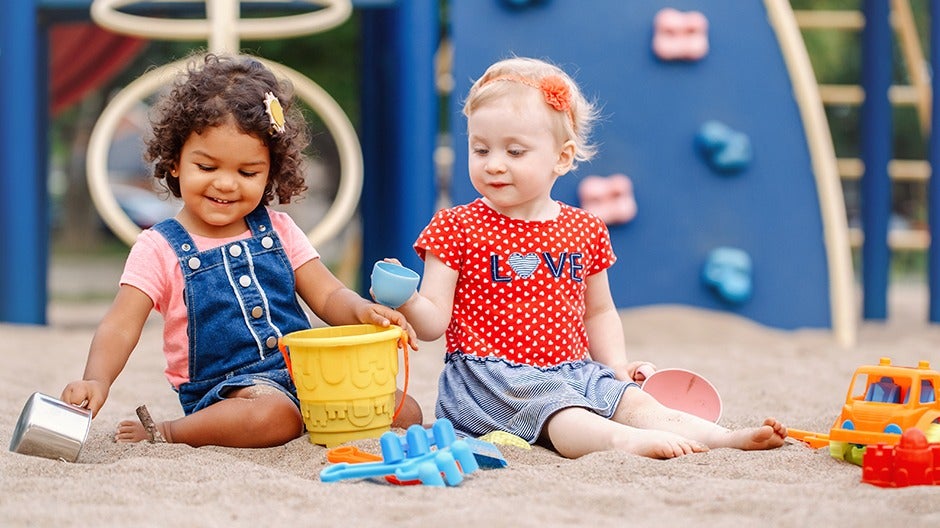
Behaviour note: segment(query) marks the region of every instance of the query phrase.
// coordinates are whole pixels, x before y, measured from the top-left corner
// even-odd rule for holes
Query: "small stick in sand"
[[[140,421],[146,430],[150,438],[149,443],[166,443],[166,440],[156,426],[148,410],[145,405],[141,405],[136,410],[136,412]]]

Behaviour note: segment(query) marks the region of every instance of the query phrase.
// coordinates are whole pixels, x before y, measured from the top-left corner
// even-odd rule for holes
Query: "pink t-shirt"
[[[423,260],[429,251],[458,273],[451,321],[445,333],[447,350],[480,356],[495,356],[514,362],[543,367],[586,358],[588,351],[588,336],[584,325],[586,277],[607,269],[615,261],[606,224],[587,212],[562,203],[559,215],[553,220],[543,222],[514,220],[497,212],[478,199],[469,204],[439,211],[418,238],[414,247]]]
[[[187,333],[188,320],[186,307],[184,303],[184,280],[177,256],[165,238],[155,230],[149,229],[140,233],[128,256],[120,283],[130,285],[144,292],[153,301],[155,310],[162,314],[164,322],[163,338],[166,363],[165,375],[174,388],[189,380],[188,360],[189,348]],[[268,209],[272,224],[279,237],[294,270],[311,260],[319,257],[306,235],[286,213]],[[199,251],[209,250],[251,236],[247,229],[242,235],[223,239],[206,238],[190,234]]]

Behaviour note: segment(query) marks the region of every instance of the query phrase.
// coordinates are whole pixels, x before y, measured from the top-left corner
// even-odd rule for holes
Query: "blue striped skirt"
[[[625,390],[636,383],[617,380],[612,369],[593,361],[573,361],[550,367],[538,367],[514,363],[495,357],[482,357],[459,353],[448,353],[439,381],[439,393],[435,412],[438,418],[449,418],[458,432],[475,437],[497,430],[509,432],[531,443],[536,442],[547,420],[557,411],[571,407],[585,408],[607,418],[612,416]]]

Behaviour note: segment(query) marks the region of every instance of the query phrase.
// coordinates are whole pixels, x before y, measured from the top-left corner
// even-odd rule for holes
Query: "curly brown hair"
[[[279,203],[289,203],[292,197],[300,195],[307,189],[302,172],[302,152],[309,142],[309,133],[301,112],[295,103],[291,84],[286,80],[278,80],[272,72],[257,59],[246,55],[230,56],[200,53],[189,60],[187,69],[179,74],[171,89],[156,105],[151,120],[152,134],[146,141],[145,160],[153,165],[153,174],[176,197],[181,197],[179,180],[169,175],[178,166],[184,142],[194,133],[200,134],[209,128],[222,125],[231,116],[240,130],[263,141],[269,150],[271,164],[268,181],[261,203],[267,206],[276,195]],[[272,133],[271,119],[266,110],[264,99],[268,91],[275,95],[283,107],[285,119],[285,132]]]

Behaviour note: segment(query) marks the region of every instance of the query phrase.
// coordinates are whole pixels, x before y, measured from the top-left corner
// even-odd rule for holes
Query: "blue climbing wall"
[[[680,304],[733,312],[773,327],[831,327],[829,282],[821,216],[806,138],[783,58],[762,2],[614,0],[513,2],[496,0],[454,0],[450,6],[454,47],[455,96],[450,109],[456,159],[451,195],[457,204],[477,197],[467,177],[465,121],[459,110],[471,83],[493,62],[514,54],[548,59],[572,74],[587,94],[601,102],[604,118],[595,131],[601,154],[556,183],[554,198],[577,205],[577,185],[584,176],[625,173],[632,179],[639,213],[631,223],[609,226],[618,261],[609,272],[616,305],[623,308],[657,304]],[[702,12],[709,20],[709,54],[697,62],[663,62],[652,54],[653,18],[664,7]],[[718,298],[701,281],[701,269],[711,249],[721,246],[740,248],[750,255],[753,268],[753,295],[748,301],[737,305]],[[749,136],[754,156],[745,171],[728,176],[713,171],[694,148],[695,137],[702,124],[714,119]]]

